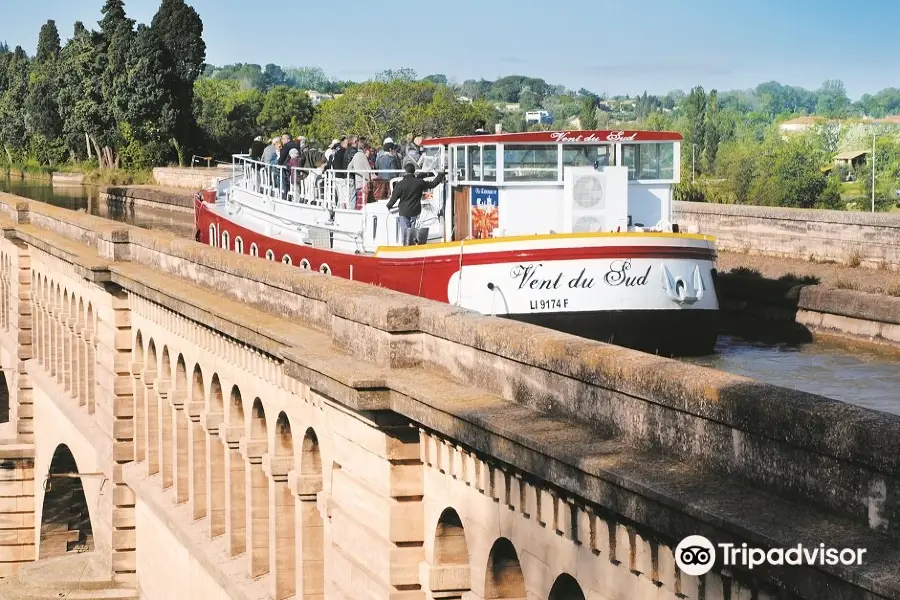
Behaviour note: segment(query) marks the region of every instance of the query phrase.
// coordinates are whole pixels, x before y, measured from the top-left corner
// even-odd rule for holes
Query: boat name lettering
[[[616,132],[613,132],[606,136],[607,141],[615,141],[619,142],[624,141],[631,141],[635,140],[637,136],[636,132],[630,136],[626,136],[624,131],[620,131]]]
[[[578,275],[565,281],[563,272],[559,272],[554,275],[547,276],[542,273],[538,275],[538,268],[543,266],[542,262],[537,264],[520,264],[513,267],[510,273],[511,278],[517,282],[518,289],[543,290],[556,290],[565,285],[570,289],[592,289],[596,283],[593,278],[586,277],[586,269],[582,269]]]
[[[637,132],[627,135],[625,131],[616,131],[608,133],[605,138],[592,134],[587,135],[581,134],[575,134],[572,132],[553,132],[550,136],[553,141],[559,143],[592,143],[615,142],[634,141],[638,135]]]
[[[628,273],[632,267],[632,262],[630,258],[623,260],[618,260],[611,263],[609,271],[604,276],[604,282],[611,287],[625,286],[623,287],[634,287],[646,285],[651,268],[649,265],[646,271],[643,275],[629,275]]]

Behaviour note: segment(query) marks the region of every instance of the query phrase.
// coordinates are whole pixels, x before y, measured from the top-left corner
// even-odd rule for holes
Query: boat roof
[[[683,140],[681,133],[665,131],[586,130],[578,130],[574,131],[564,130],[562,131],[546,131],[515,133],[483,134],[434,138],[422,140],[422,146],[474,144],[490,143],[509,144],[552,144],[556,143],[577,144],[631,143],[674,142]]]

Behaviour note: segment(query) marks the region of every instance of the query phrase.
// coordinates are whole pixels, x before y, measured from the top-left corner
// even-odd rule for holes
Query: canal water
[[[52,186],[49,181],[6,177],[4,173],[0,173],[0,192],[6,192],[72,210],[80,211],[147,229],[164,231],[184,237],[194,237],[194,225],[191,215],[144,207],[133,207],[123,208],[119,203],[111,204],[102,199],[97,188],[89,186]]]
[[[896,356],[820,342],[791,344],[754,342],[732,336],[721,336],[713,355],[681,360],[745,376],[772,384],[817,394],[880,411],[900,414],[900,363]],[[58,206],[124,222],[144,228],[162,230],[188,237],[193,236],[193,223],[190,216],[151,209],[120,209],[100,201],[98,191],[89,187],[53,187],[47,182],[4,178],[0,175],[0,190]]]

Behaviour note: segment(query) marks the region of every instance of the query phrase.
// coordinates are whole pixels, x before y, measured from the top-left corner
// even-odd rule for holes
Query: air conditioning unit
[[[564,227],[566,232],[573,233],[627,231],[628,221],[628,193],[627,167],[605,167],[601,172],[591,167],[566,167],[564,173]]]

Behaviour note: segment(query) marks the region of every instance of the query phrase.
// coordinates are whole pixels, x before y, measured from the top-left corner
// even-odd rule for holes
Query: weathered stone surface
[[[59,443],[69,446],[82,477],[99,556],[118,582],[132,582],[145,597],[433,598],[435,593],[471,591],[474,597],[497,596],[490,581],[510,586],[507,597],[548,597],[558,573],[574,576],[584,593],[610,598],[657,598],[660,588],[694,597],[703,586],[671,569],[671,549],[689,533],[740,545],[866,547],[864,565],[717,570],[707,580],[741,591],[772,585],[801,598],[900,598],[900,418],[737,377],[248,257],[36,204],[8,202],[0,195],[0,210],[9,214],[0,255],[28,250],[36,301],[32,307],[34,357],[23,362],[34,395],[34,478],[47,471]],[[25,529],[41,519],[43,488],[33,485],[34,502],[18,504],[20,477],[12,477],[2,528]],[[22,342],[16,332],[0,332],[0,362]],[[209,414],[208,433],[189,418]]]

